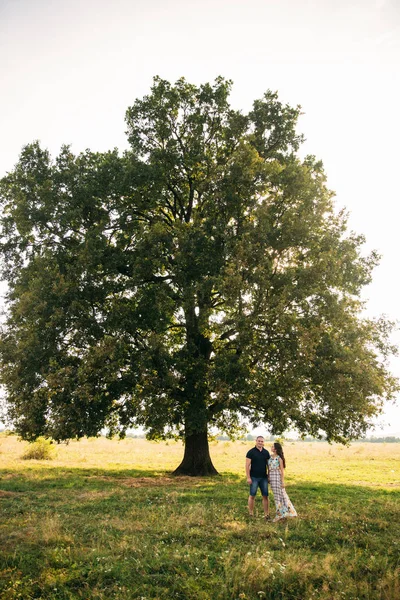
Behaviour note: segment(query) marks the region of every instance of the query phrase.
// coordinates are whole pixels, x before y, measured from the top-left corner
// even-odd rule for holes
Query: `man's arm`
[[[246,473],[247,483],[251,484],[252,482],[250,475],[251,461],[252,460],[246,457],[246,462],[245,467]]]

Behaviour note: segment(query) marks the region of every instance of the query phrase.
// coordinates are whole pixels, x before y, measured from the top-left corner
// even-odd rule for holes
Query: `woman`
[[[275,522],[286,517],[296,517],[297,513],[288,496],[285,490],[284,475],[284,469],[286,466],[284,455],[281,444],[276,441],[271,448],[271,457],[268,461],[268,477],[274,496],[276,507],[276,515],[272,522]]]

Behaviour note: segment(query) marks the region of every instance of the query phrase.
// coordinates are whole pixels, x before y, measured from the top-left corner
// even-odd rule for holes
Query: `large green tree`
[[[390,322],[362,318],[361,288],[369,283],[378,256],[361,254],[363,238],[347,231],[345,213],[336,214],[321,162],[310,156],[301,161],[298,151],[303,138],[295,132],[300,109],[283,105],[275,93],[267,92],[246,115],[229,107],[230,82],[223,79],[197,87],[182,79],[173,85],[157,77],[149,95],[135,102],[126,114],[130,150],[123,154],[86,152],[76,156],[65,146],[54,161],[36,142],[24,148],[15,169],[1,181],[3,273],[8,282],[8,317],[0,340],[2,381],[6,388],[10,419],[25,440],[44,435],[60,440],[96,434],[104,427],[122,435],[129,426],[144,426],[152,438],[180,435],[185,439],[184,459],[176,472],[193,475],[215,473],[209,454],[207,435],[209,425],[230,432],[244,419],[254,423],[264,422],[276,434],[290,427],[315,436],[325,433],[329,440],[344,441],[363,434],[385,399],[392,398],[397,385],[384,364],[393,349],[389,344]]]

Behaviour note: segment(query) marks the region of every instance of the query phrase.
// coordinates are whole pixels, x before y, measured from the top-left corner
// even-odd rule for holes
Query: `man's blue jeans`
[[[268,497],[268,478],[266,477],[257,478],[252,476],[251,479],[252,479],[252,483],[250,486],[250,496],[256,496],[257,491],[258,487],[259,487],[263,497]]]

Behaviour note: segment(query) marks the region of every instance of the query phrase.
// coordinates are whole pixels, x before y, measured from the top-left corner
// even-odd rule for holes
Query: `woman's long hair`
[[[284,468],[286,467],[286,463],[282,447],[280,443],[278,442],[274,442],[274,447],[278,456],[282,459]]]

